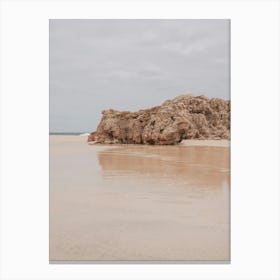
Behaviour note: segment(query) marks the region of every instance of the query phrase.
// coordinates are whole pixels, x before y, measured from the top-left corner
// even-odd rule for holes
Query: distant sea
[[[85,136],[83,135],[88,135],[88,133],[82,132],[50,132],[49,135],[81,135]]]

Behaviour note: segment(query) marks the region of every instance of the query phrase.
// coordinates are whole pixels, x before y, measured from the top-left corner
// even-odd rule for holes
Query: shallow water
[[[50,136],[50,260],[184,260],[188,261],[201,260],[207,261],[216,260],[226,261],[230,259],[230,226],[229,222],[230,196],[229,180],[230,176],[229,163],[229,147],[223,147],[118,145],[114,146],[96,145],[87,145],[85,137],[76,136]]]

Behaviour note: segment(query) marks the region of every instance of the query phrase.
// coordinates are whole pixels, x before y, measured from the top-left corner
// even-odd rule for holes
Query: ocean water
[[[49,135],[58,135],[73,136],[87,136],[91,133],[83,132],[50,132]]]
[[[87,145],[85,137],[61,135],[50,135],[50,261],[221,261],[230,261],[230,167],[229,160],[230,152],[228,147],[167,146],[119,145]]]

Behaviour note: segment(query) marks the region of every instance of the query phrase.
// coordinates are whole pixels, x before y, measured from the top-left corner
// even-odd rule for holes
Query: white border
[[[77,1],[1,1],[1,167],[1,279],[171,279],[279,279],[279,235],[279,147],[279,33],[279,1],[148,1],[105,1],[101,2]],[[231,18],[231,23],[232,131],[232,260],[229,265],[88,265],[48,265],[48,22],[49,18]]]

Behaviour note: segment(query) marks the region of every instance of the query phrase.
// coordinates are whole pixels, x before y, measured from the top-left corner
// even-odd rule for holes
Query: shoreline
[[[202,140],[194,139],[191,139],[187,140],[182,140],[182,142],[176,145],[154,145],[155,146],[193,146],[220,147],[230,147],[230,140],[220,139],[222,140]],[[106,145],[110,146],[119,145],[134,145],[153,146],[153,145],[135,144],[127,144],[111,143],[113,144],[105,143],[96,143],[95,141],[86,142],[89,144],[87,145]]]
[[[182,142],[176,145],[154,145],[157,146],[198,146],[217,147],[230,147],[230,142],[232,141],[225,139],[204,139],[184,139],[186,140],[182,140]],[[121,145],[136,145],[151,146],[153,145],[135,144],[122,144],[118,143],[114,144],[104,143],[97,143],[94,141],[90,141],[92,142],[84,142],[90,145],[104,145],[108,146]],[[88,136],[84,135],[73,135],[58,134],[54,135],[50,135],[50,136],[55,137],[70,137],[74,139],[85,138]]]

